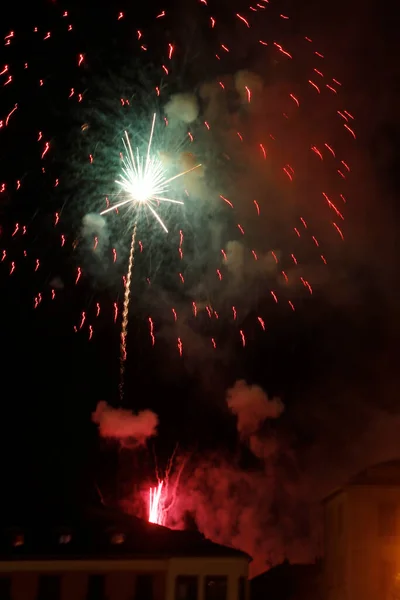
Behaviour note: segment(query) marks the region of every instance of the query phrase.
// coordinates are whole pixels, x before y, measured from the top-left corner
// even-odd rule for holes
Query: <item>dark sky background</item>
[[[397,61],[399,20],[384,3],[372,6],[357,1],[331,3],[278,3],[283,14],[290,14],[300,31],[316,40],[344,84],[346,103],[357,116],[357,176],[352,183],[351,235],[344,254],[341,276],[333,281],[335,292],[330,303],[316,296],[294,320],[277,313],[270,323],[268,337],[255,336],[244,350],[240,347],[215,361],[201,357],[179,360],[166,345],[154,350],[146,344],[130,348],[125,407],[134,410],[150,408],[160,416],[160,434],[147,450],[118,452],[116,445],[101,441],[90,417],[99,399],[118,406],[118,330],[111,327],[91,343],[71,329],[71,313],[78,310],[83,297],[73,285],[66,287],[57,306],[47,300],[39,310],[32,310],[32,298],[38,291],[31,273],[18,268],[14,278],[8,277],[9,263],[1,266],[1,475],[3,514],[7,517],[10,511],[67,502],[89,503],[96,495],[96,483],[112,501],[136,480],[153,473],[152,448],[163,465],[178,441],[182,456],[211,457],[233,457],[244,472],[263,471],[264,465],[270,476],[258,485],[282,487],[291,496],[291,524],[297,521],[293,505],[315,503],[322,494],[364,465],[399,454],[398,285],[399,185],[399,67]],[[116,36],[115,25],[109,22],[110,6],[107,2],[60,6],[58,1],[43,3],[30,14],[11,9],[1,25],[3,33],[40,22],[52,32],[60,26],[59,10],[70,9],[82,26],[75,47],[65,49],[60,40],[46,56],[22,35],[12,60],[32,60],[34,76],[36,59],[45,61],[50,77],[74,80],[68,70],[69,58],[85,43],[88,51],[105,38]],[[265,464],[238,440],[235,420],[225,405],[226,390],[241,378],[260,386],[269,394],[281,397],[286,407],[283,415],[259,434],[267,445],[272,438],[281,451]],[[29,170],[29,148],[24,143],[32,121],[45,122],[47,107],[30,97],[16,75],[15,79],[21,106],[32,104],[1,146],[1,179],[14,180],[16,147],[25,169]],[[73,282],[74,260],[52,249],[51,218],[32,221],[31,248],[46,256],[42,267],[53,274],[55,266]],[[3,232],[29,214],[53,212],[45,188],[33,187],[22,203],[14,204],[12,195],[6,195],[0,205]],[[71,117],[64,117],[60,103],[55,140],[66,138]],[[2,89],[0,94],[1,118],[8,112],[12,96]],[[138,20],[146,24],[158,7],[148,2],[148,14],[137,13]],[[278,530],[286,515],[270,512]],[[46,100],[53,109],[59,100],[56,94]],[[11,64],[4,47],[0,64]],[[217,3],[215,14],[225,15],[222,3]],[[88,287],[84,291],[85,299],[95,293]],[[170,8],[180,14],[180,9],[169,0]],[[114,13],[126,7],[113,5]],[[4,235],[0,247],[8,247]],[[140,314],[134,326],[140,330]],[[65,199],[57,196],[59,206]]]

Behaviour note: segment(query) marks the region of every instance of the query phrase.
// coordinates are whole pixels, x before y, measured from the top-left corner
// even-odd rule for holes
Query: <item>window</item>
[[[343,530],[343,506],[341,503],[338,507],[337,514],[337,531],[339,536],[342,534]]]
[[[42,575],[39,577],[36,600],[57,600],[60,598],[61,586],[61,581],[59,575]]]
[[[65,534],[61,534],[59,538],[59,543],[62,544],[68,544],[70,543],[72,539],[72,536],[73,535],[64,533]]]
[[[87,600],[105,600],[105,576],[97,574],[95,575],[90,575],[88,582],[87,593],[87,597],[86,595]]]
[[[227,600],[227,576],[205,576],[204,596],[204,600]]]
[[[238,600],[246,600],[246,587],[247,581],[246,577],[242,576],[240,576],[238,582]]]
[[[119,545],[124,543],[125,541],[125,534],[121,533],[113,533],[111,536],[111,543],[114,545]]]
[[[20,547],[24,545],[24,535],[20,533],[16,534],[15,534],[13,538],[12,543],[14,547]]]
[[[137,575],[136,580],[134,600],[153,600],[153,575],[143,574],[141,575]]]
[[[0,580],[0,600],[11,600],[11,578],[5,577],[1,577]]]
[[[390,503],[387,503],[379,505],[378,510],[378,535],[381,537],[388,537],[396,535],[396,518],[397,508],[395,504]]]
[[[175,600],[197,600],[198,592],[198,576],[177,576],[175,583]]]

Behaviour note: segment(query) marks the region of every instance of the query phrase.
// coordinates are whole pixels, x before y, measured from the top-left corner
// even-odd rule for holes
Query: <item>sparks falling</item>
[[[85,185],[85,181],[96,182],[108,180],[110,171],[108,159],[114,144],[115,131],[124,130],[125,115],[113,123],[114,113],[102,108],[103,102],[101,98],[104,92],[107,105],[109,100],[125,110],[135,104],[140,112],[135,112],[135,117],[140,124],[138,133],[142,134],[143,125],[148,128],[149,134],[140,135],[140,144],[135,130],[131,132],[129,128],[123,135],[120,169],[116,178],[113,200],[105,199],[103,215],[110,212],[109,218],[122,218],[120,230],[128,230],[125,252],[118,246],[123,240],[110,240],[115,246],[110,253],[110,269],[115,269],[116,281],[123,281],[122,301],[116,294],[112,299],[109,308],[106,302],[100,312],[98,303],[90,301],[88,306],[79,306],[73,321],[77,331],[86,334],[88,339],[95,338],[92,328],[93,319],[99,319],[98,324],[115,324],[119,330],[121,373],[126,369],[128,324],[130,309],[130,301],[139,291],[134,290],[134,269],[139,256],[135,251],[138,247],[143,264],[150,265],[151,246],[146,238],[147,229],[152,229],[151,233],[167,232],[171,223],[168,209],[174,204],[182,205],[180,196],[175,199],[173,181],[199,166],[176,175],[178,168],[164,165],[176,165],[176,149],[183,155],[195,156],[198,152],[203,156],[212,156],[214,131],[218,137],[219,123],[208,119],[207,111],[200,107],[198,120],[188,122],[187,138],[193,153],[180,152],[185,149],[183,144],[175,144],[174,135],[167,132],[166,138],[173,149],[170,153],[168,143],[159,148],[157,136],[158,129],[168,128],[169,115],[150,114],[148,122],[141,122],[142,110],[153,104],[154,99],[161,108],[171,99],[171,90],[181,91],[190,87],[179,67],[178,57],[186,52],[183,40],[178,33],[180,25],[171,12],[160,9],[153,12],[154,22],[158,22],[172,32],[162,45],[162,55],[158,57],[158,44],[152,48],[151,36],[136,27],[137,14],[127,30],[136,32],[137,50],[139,56],[151,55],[152,68],[149,74],[149,85],[138,91],[137,97],[128,98],[121,88],[113,99],[106,98],[108,82],[105,78],[103,87],[95,100],[92,87],[96,74],[96,62],[93,58],[93,49],[76,47],[76,39],[84,39],[86,34],[84,20],[65,11],[59,13],[59,23],[55,12],[44,24],[37,23],[21,36],[17,30],[8,32],[4,39],[6,54],[15,47],[19,47],[17,55],[7,54],[6,64],[0,64],[0,86],[5,87],[7,100],[0,117],[0,130],[11,142],[5,142],[16,166],[20,162],[19,149],[22,145],[27,146],[32,153],[28,160],[28,153],[24,153],[28,163],[38,161],[38,169],[29,169],[27,177],[18,174],[13,181],[0,181],[0,199],[11,200],[11,206],[23,206],[18,196],[23,193],[25,182],[34,177],[46,180],[49,188],[57,188],[56,204],[44,202],[34,207],[32,223],[36,223],[36,216],[47,219],[46,206],[51,206],[51,221],[57,229],[57,243],[66,254],[75,252],[79,245],[79,235],[65,228],[64,214],[68,214],[67,197],[65,193],[63,171],[57,172],[52,168],[62,163],[57,156],[57,148],[61,147],[61,138],[53,144],[55,138],[64,135],[63,131],[50,131],[53,123],[50,112],[43,121],[33,118],[27,124],[26,137],[20,140],[18,132],[25,132],[25,126],[14,129],[23,115],[20,109],[22,99],[28,97],[37,98],[36,108],[50,104],[52,89],[48,84],[50,79],[55,80],[64,91],[62,112],[66,115],[74,114],[78,107],[80,111],[90,109],[91,117],[83,120],[78,135],[82,133],[88,142],[83,144],[80,159],[85,170],[91,169],[90,177],[76,178],[76,185]],[[256,21],[263,19],[262,13],[272,21],[273,15],[269,14],[273,3],[264,0],[249,7],[250,12],[242,10],[238,13],[231,7],[226,6],[226,11],[234,22],[246,33],[246,38],[262,61],[265,55],[267,65],[272,60],[284,64],[291,61],[301,66],[301,44],[305,46],[304,53],[309,53],[309,60],[319,62],[306,63],[311,69],[295,87],[290,79],[285,84],[281,106],[270,123],[265,117],[265,126],[259,128],[251,121],[257,114],[257,103],[263,99],[261,87],[252,83],[252,77],[240,80],[240,97],[243,102],[240,113],[229,123],[233,133],[226,146],[221,145],[221,157],[234,167],[235,145],[239,145],[253,156],[254,169],[261,169],[267,178],[277,178],[274,184],[282,187],[282,199],[286,199],[286,193],[301,200],[301,194],[296,186],[307,176],[307,169],[301,159],[292,158],[291,148],[295,142],[316,162],[310,166],[312,173],[321,168],[321,174],[312,179],[310,194],[318,199],[329,223],[330,232],[325,238],[313,229],[313,213],[319,208],[311,202],[299,207],[307,220],[299,214],[288,220],[286,236],[279,241],[279,258],[268,244],[267,238],[259,247],[252,239],[252,227],[248,220],[240,222],[241,207],[246,200],[253,203],[252,209],[259,222],[256,226],[260,228],[269,211],[268,198],[261,191],[256,201],[245,192],[242,199],[239,193],[238,179],[233,168],[231,191],[219,186],[218,177],[215,183],[215,202],[221,201],[221,209],[230,212],[238,231],[243,238],[242,246],[252,261],[259,261],[260,267],[267,251],[277,264],[276,271],[269,273],[263,301],[269,306],[278,305],[285,308],[287,312],[296,310],[293,302],[287,298],[290,286],[298,293],[312,295],[316,285],[312,280],[312,275],[308,278],[303,277],[306,266],[302,261],[301,251],[297,249],[297,244],[306,244],[311,241],[315,261],[330,266],[329,244],[346,244],[349,233],[346,223],[347,201],[351,202],[351,194],[347,187],[352,174],[352,167],[347,158],[339,153],[357,138],[358,127],[354,115],[345,108],[342,92],[344,88],[338,79],[328,77],[324,64],[324,56],[314,46],[313,40],[305,35],[297,39],[290,36],[279,38],[281,21],[290,23],[288,15],[275,13],[280,26],[266,29],[263,35],[267,36],[269,29],[274,37],[259,39]],[[166,266],[173,271],[173,280],[180,289],[179,293],[182,303],[164,307],[164,314],[175,323],[183,322],[189,309],[195,319],[202,313],[208,314],[210,322],[207,326],[217,327],[218,312],[212,307],[214,300],[220,313],[221,321],[229,321],[244,346],[251,343],[253,336],[250,332],[254,330],[241,320],[240,301],[233,298],[226,306],[219,306],[218,298],[230,281],[229,271],[234,260],[223,249],[218,250],[220,264],[214,264],[211,255],[212,247],[207,252],[207,259],[212,267],[213,280],[210,284],[209,306],[204,306],[204,299],[191,284],[191,247],[196,246],[196,240],[191,238],[191,234],[203,236],[203,231],[196,231],[196,213],[187,213],[195,227],[186,230],[176,228],[180,237],[175,239],[177,264],[172,262]],[[32,270],[39,285],[52,280],[43,250],[45,243],[34,244],[35,234],[31,238],[32,248],[27,236],[27,244],[22,251],[19,247],[22,237],[26,232],[26,226],[14,222],[7,228],[2,225],[0,259],[4,272],[15,278],[23,278],[28,268]],[[205,55],[201,52],[197,54],[202,62],[207,58],[215,60],[216,72],[210,63],[210,73],[208,78],[218,84],[221,101],[225,104],[224,94],[228,99],[233,87],[228,78],[221,78],[220,73],[231,69],[236,72],[238,65],[234,64],[235,46],[238,42],[235,36],[229,35],[229,30],[220,29],[220,22],[209,14],[208,9],[204,11],[203,24],[215,31],[215,39],[204,49]],[[314,140],[314,135],[307,137],[309,131],[313,131],[315,127],[307,128],[307,119],[311,119],[314,108],[309,102],[324,102],[325,94],[329,94],[331,106],[326,112],[327,117],[340,124],[340,131],[346,142],[345,146],[334,143],[330,136],[333,128],[329,127],[323,137]],[[75,33],[79,33],[69,50],[72,54],[68,61],[74,69],[65,74],[61,63],[57,62],[61,57],[55,54],[55,69],[47,75],[46,60],[43,65],[40,60],[48,55],[48,45],[55,43],[61,31],[61,27],[65,29],[65,34],[73,40]],[[85,264],[75,264],[75,273],[59,283],[62,288],[69,280],[78,285],[73,294],[83,294],[90,281]],[[111,145],[106,148],[105,163],[101,151],[103,133],[96,142],[93,136],[89,144],[90,131],[95,131],[95,114],[100,109],[102,124],[111,125],[110,139],[105,126],[103,132],[106,143]],[[50,300],[58,301],[62,294],[55,294],[54,289],[44,286],[40,294],[35,287],[33,306],[38,307]],[[173,336],[174,352],[182,358],[190,347],[184,334],[178,329]],[[290,128],[291,123],[303,119],[302,135],[296,140],[281,134],[281,127]],[[146,293],[153,294],[162,286],[162,279],[153,282],[153,272],[142,274],[147,282]],[[96,260],[100,261],[104,248],[98,235],[95,231],[91,241]],[[252,318],[256,321],[256,330],[267,331],[267,313],[261,317],[253,314]],[[155,345],[153,322],[156,315],[148,315],[146,306],[146,314],[149,320],[147,330],[151,345]],[[214,348],[221,345],[219,329],[212,331],[207,339]],[[117,22],[129,24],[130,15],[116,10],[114,16]],[[121,258],[129,256],[123,277],[118,268]],[[90,202],[96,203],[103,192],[99,188],[93,192]],[[263,132],[259,137],[249,138],[248,120],[251,130]],[[188,4],[200,2],[203,8],[211,4],[206,0],[191,0]],[[62,53],[68,53],[68,42],[62,37]],[[238,318],[233,317],[232,303],[237,304]],[[88,83],[87,90],[82,87],[82,75]],[[125,35],[123,28],[116,40],[123,40]],[[91,27],[96,26],[90,12],[91,18],[87,20]],[[191,192],[189,183],[185,192],[187,198]],[[136,233],[136,242],[134,232],[134,222],[140,229]],[[80,327],[82,313],[88,316]],[[32,115],[41,114],[42,110],[32,110]],[[229,61],[229,69],[225,69],[224,61]],[[89,97],[93,99],[93,105],[88,106]],[[168,486],[164,478],[164,495]],[[37,181],[31,179],[31,186],[37,185]],[[37,45],[37,53],[29,54]],[[196,326],[200,328],[202,322],[199,318]],[[104,35],[105,46],[109,36]],[[89,211],[96,210],[91,203]],[[160,160],[165,155],[169,161]],[[139,232],[144,242],[138,240]],[[281,45],[286,38],[288,45]],[[190,203],[196,211],[195,202]],[[38,41],[47,47],[41,48]],[[20,59],[22,68],[18,72]],[[315,104],[315,115],[319,105]],[[227,240],[221,240],[222,247]],[[183,87],[179,85],[181,76]],[[269,283],[274,291],[269,291]],[[53,165],[50,170],[50,157]],[[241,113],[247,117],[242,120]],[[144,65],[148,58],[143,58]],[[196,80],[196,85],[203,83]],[[177,168],[170,173],[170,168]],[[292,133],[296,133],[295,125]],[[319,181],[324,184],[319,187]]]
[[[127,205],[133,205],[139,208],[146,207],[161,226],[164,231],[168,233],[166,225],[154,208],[161,202],[184,205],[182,201],[173,199],[165,196],[169,191],[171,182],[200,167],[200,164],[171,177],[167,177],[165,169],[160,159],[152,155],[152,145],[156,120],[156,113],[154,113],[145,157],[140,155],[139,148],[136,149],[136,158],[133,151],[128,133],[126,131],[123,143],[125,152],[122,156],[122,171],[115,183],[121,188],[122,200],[104,210],[99,214],[103,215]],[[125,363],[127,356],[127,338],[129,318],[129,309],[131,294],[132,275],[134,266],[134,258],[137,221],[135,221],[132,234],[124,296],[122,326],[120,337],[120,395],[122,399],[124,381]]]

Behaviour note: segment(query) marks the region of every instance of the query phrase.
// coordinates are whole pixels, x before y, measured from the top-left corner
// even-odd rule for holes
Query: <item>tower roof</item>
[[[375,464],[368,467],[354,475],[342,486],[336,489],[324,498],[324,502],[328,501],[338,494],[342,492],[346,487],[357,486],[400,486],[400,459],[393,459],[391,460]]]
[[[354,476],[349,480],[348,484],[353,485],[389,485],[400,486],[400,459],[395,459],[388,461],[379,463],[368,467]]]

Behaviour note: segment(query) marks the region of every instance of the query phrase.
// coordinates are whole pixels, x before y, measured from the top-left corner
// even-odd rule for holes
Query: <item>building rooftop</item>
[[[14,520],[14,525],[0,525],[0,560],[25,560],[89,558],[105,558],[109,559],[128,558],[166,558],[179,556],[196,557],[240,557],[251,560],[249,556],[241,551],[214,543],[198,532],[173,530],[160,526],[115,510],[102,508],[83,513],[72,513],[37,517],[35,522],[29,519]]]
[[[350,479],[348,483],[351,485],[400,485],[400,458],[376,464],[368,467]]]
[[[291,564],[287,560],[252,579],[250,583],[251,587],[251,596],[253,600],[263,600],[266,598],[272,598],[275,600],[318,600],[321,596],[321,585],[322,565],[320,562],[312,564]]]
[[[344,486],[335,490],[324,499],[324,502],[332,498],[342,491],[345,487],[352,486],[400,486],[400,459],[394,459],[370,466],[351,477]]]

